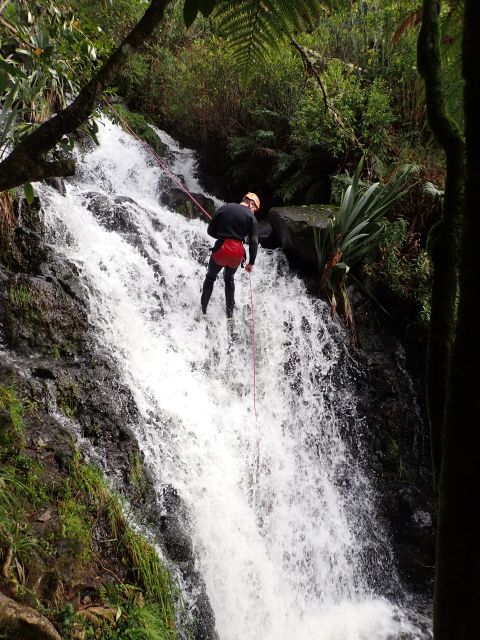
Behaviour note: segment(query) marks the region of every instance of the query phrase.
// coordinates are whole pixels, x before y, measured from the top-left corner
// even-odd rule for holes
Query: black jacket
[[[229,203],[219,207],[209,224],[207,231],[209,235],[221,241],[228,238],[235,239],[245,242],[245,238],[248,237],[249,247],[249,263],[254,265],[258,248],[258,226],[255,217],[251,212],[249,208],[243,205],[235,203]],[[215,245],[214,249],[221,245],[221,242]]]

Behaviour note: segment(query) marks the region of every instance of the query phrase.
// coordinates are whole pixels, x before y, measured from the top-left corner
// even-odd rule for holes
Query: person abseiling
[[[250,272],[255,262],[258,248],[258,228],[255,214],[260,210],[260,200],[256,194],[249,192],[242,199],[240,203],[228,203],[219,207],[209,224],[207,230],[208,234],[216,239],[209,262],[206,276],[203,286],[201,298],[201,306],[203,314],[205,314],[215,281],[222,267],[224,271],[226,310],[227,318],[232,318],[234,306],[234,294],[235,290],[234,277],[236,271],[240,265],[247,257],[242,243],[248,236],[249,246],[249,261],[244,268]]]

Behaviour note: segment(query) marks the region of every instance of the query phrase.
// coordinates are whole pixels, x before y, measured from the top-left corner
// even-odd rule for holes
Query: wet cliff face
[[[144,466],[142,454],[131,431],[139,416],[131,392],[121,383],[115,365],[92,336],[88,321],[88,301],[75,267],[54,254],[45,241],[40,203],[37,199],[30,207],[22,200],[14,203],[10,211],[9,225],[2,228],[0,267],[0,339],[2,358],[0,365],[0,388],[10,390],[21,405],[25,431],[21,444],[14,446],[15,451],[3,450],[5,465],[13,453],[24,455],[34,464],[39,463],[46,487],[61,485],[72,473],[72,462],[79,446],[81,457],[102,469],[115,489],[126,499],[133,518],[149,530],[171,560],[176,563],[184,581],[195,594],[196,619],[192,622],[193,636],[199,638],[215,638],[214,620],[202,582],[195,570],[191,544],[182,527],[181,506],[172,491],[161,505]],[[115,576],[116,580],[135,584],[136,577],[108,541],[114,539],[108,519],[100,515],[92,527],[97,562],[78,564],[79,550],[73,552],[66,542],[55,548],[55,559],[26,569],[30,596],[25,603],[35,608],[40,604],[48,608],[69,602],[75,610],[98,602],[100,589]],[[53,503],[43,514],[31,513],[32,526],[38,530],[39,539],[57,540],[61,524],[57,506]],[[19,601],[17,588],[4,571],[0,591]],[[8,412],[4,406],[0,422],[0,432],[7,437],[12,428]],[[59,596],[57,587],[47,588],[47,576],[54,576],[54,583],[62,585],[63,595]],[[7,553],[8,543],[1,545],[0,556]]]
[[[37,408],[39,415],[52,417],[64,431],[69,420],[77,425],[78,436],[88,438],[105,453],[106,466],[125,473],[130,466],[130,460],[138,453],[128,425],[136,420],[136,410],[130,392],[119,383],[112,364],[93,342],[89,334],[88,319],[88,303],[74,267],[54,255],[44,241],[39,201],[29,208],[24,201],[15,205],[16,225],[12,233],[10,244],[3,253],[0,274],[2,284],[0,316],[2,339],[5,351],[2,367],[3,381],[12,378],[22,391],[22,397],[28,398]],[[118,447],[118,442],[122,442],[126,446]]]
[[[433,589],[435,521],[433,486],[428,424],[424,399],[425,395],[422,372],[416,365],[420,359],[418,353],[409,355],[409,347],[398,336],[398,327],[379,323],[376,311],[369,302],[358,297],[356,306],[357,340],[356,350],[362,373],[357,376],[358,411],[366,417],[368,427],[364,441],[358,444],[367,459],[378,490],[380,515],[386,523],[403,580],[410,590],[420,595],[431,597]]]
[[[195,635],[199,638],[215,638],[213,615],[201,581],[195,571],[192,547],[184,525],[186,519],[181,501],[174,490],[166,487],[161,505],[155,495],[148,474],[143,470],[142,457],[132,433],[139,414],[131,393],[120,381],[116,366],[90,333],[87,296],[81,285],[76,268],[53,254],[44,240],[40,207],[27,208],[24,203],[15,209],[15,219],[2,253],[0,268],[0,310],[1,338],[5,348],[0,374],[3,381],[13,381],[22,398],[36,409],[28,414],[27,445],[33,456],[50,457],[57,473],[67,473],[72,456],[71,433],[86,455],[104,469],[114,484],[134,506],[134,516],[160,535],[158,539],[167,556],[176,562],[187,588],[198,596],[195,605],[198,612]],[[420,402],[421,390],[408,373],[403,348],[393,333],[377,325],[369,306],[359,302],[357,306],[358,345],[352,347],[352,368],[356,373],[356,420],[360,416],[368,427],[359,440],[353,419],[350,433],[347,420],[344,435],[352,451],[357,451],[370,473],[374,470],[380,510],[391,536],[402,576],[412,591],[429,595],[433,571],[433,538],[431,485],[425,414]],[[101,223],[122,233],[142,253],[142,246],[121,202],[110,203],[94,194],[87,194],[94,214]],[[79,604],[82,597],[92,597],[91,592],[79,590]],[[112,565],[111,569],[123,576],[120,569]],[[73,572],[69,579],[73,584],[75,577]]]

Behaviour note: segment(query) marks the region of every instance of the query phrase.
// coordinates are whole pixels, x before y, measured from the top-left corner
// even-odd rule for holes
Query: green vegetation
[[[147,123],[152,121],[201,151],[219,182],[219,196],[235,197],[247,187],[260,192],[266,202],[307,204],[333,201],[334,176],[353,170],[363,155],[368,182],[387,181],[397,166],[413,162],[421,167],[421,177],[443,187],[443,160],[426,126],[424,91],[417,71],[416,48],[420,17],[414,0],[346,2],[284,2],[281,8],[275,3],[187,0],[171,0],[152,38],[121,68],[115,82],[135,114],[117,104],[113,107],[122,121],[163,156],[164,146]],[[3,129],[14,143],[66,102],[66,92],[76,93],[141,17],[147,4],[136,0],[120,0],[113,10],[101,0],[60,0],[35,3],[10,1],[2,13],[9,26],[0,47],[3,80],[0,84],[10,120]],[[441,13],[444,38],[443,75],[448,88],[449,106],[461,119],[459,48],[459,23],[453,11]],[[68,156],[74,139],[68,134],[54,153],[60,158]],[[404,216],[411,227],[423,205],[422,200]]]
[[[329,297],[333,308],[337,308],[337,298],[341,296],[343,313],[349,323],[353,324],[353,316],[346,287],[348,275],[351,269],[364,261],[368,255],[378,248],[380,235],[383,231],[383,220],[394,205],[406,192],[406,183],[412,173],[418,171],[415,165],[407,165],[400,169],[396,176],[382,186],[379,182],[369,185],[361,184],[360,179],[363,163],[363,158],[357,168],[350,184],[342,195],[339,209],[327,222],[327,228],[321,231],[315,228],[315,245],[322,286]]]
[[[12,386],[0,388],[0,584],[18,600],[36,608],[49,617],[67,640],[82,628],[87,638],[117,639],[138,638],[145,640],[174,640],[178,635],[175,619],[175,603],[180,597],[174,588],[169,573],[160,560],[154,547],[129,527],[121,500],[111,493],[100,471],[93,466],[82,464],[78,451],[74,447],[70,453],[68,475],[60,473],[55,466],[39,463],[25,446],[25,409]],[[80,577],[83,572],[104,576],[104,581],[92,601],[93,607],[76,612],[65,591],[58,590],[61,581],[65,588],[72,578],[72,568]],[[105,554],[101,547],[109,544],[108,560],[102,559]],[[45,523],[45,529],[39,528],[38,522]]]
[[[402,301],[416,304],[419,320],[427,327],[430,317],[431,273],[431,262],[427,252],[421,248],[417,234],[410,233],[408,229],[408,221],[404,218],[400,217],[391,222],[386,221],[382,238],[379,243],[380,258],[375,254],[367,258],[363,273],[371,280],[375,287],[383,287],[394,293]]]
[[[145,483],[145,477],[141,457],[139,453],[135,453],[132,458],[130,463],[129,480],[136,488],[142,488]]]
[[[79,28],[79,23],[70,6],[65,2],[52,2],[46,0],[38,2],[2,2],[2,39],[0,43],[0,103],[2,107],[0,114],[0,153],[10,144],[17,144],[55,111],[67,105],[69,95],[75,95],[95,65],[97,57],[96,48],[90,37]],[[64,151],[70,150],[74,140],[65,136],[61,144]]]
[[[58,403],[59,407],[61,410],[67,417],[72,418],[76,416],[78,405],[78,388],[74,382],[67,382],[59,388]]]
[[[323,12],[308,34],[296,34],[295,46],[288,41],[280,41],[268,60],[262,58],[249,68],[248,77],[244,78],[236,58],[225,45],[225,29],[221,20],[195,22],[190,34],[182,32],[181,2],[175,7],[157,40],[135,56],[122,74],[119,86],[133,107],[141,110],[189,144],[201,148],[203,153],[219,153],[233,189],[243,189],[244,183],[273,194],[276,199],[301,203],[314,203],[328,198],[328,175],[340,169],[355,167],[361,154],[366,154],[369,177],[373,179],[389,174],[393,166],[415,159],[435,181],[442,173],[441,160],[426,129],[423,92],[416,68],[416,43],[418,21],[410,19],[414,7],[411,1],[385,3],[363,2],[361,7],[341,6],[335,11]],[[449,60],[449,72],[452,77],[458,69],[458,61],[452,56]]]
[[[36,306],[34,299],[29,289],[24,285],[12,285],[9,290],[9,303],[13,313],[20,313],[24,316],[29,317],[34,313]]]
[[[0,411],[2,415],[2,428],[0,432],[0,456],[14,448],[23,446],[24,438],[24,425],[23,421],[24,409],[15,392],[13,386],[0,386]]]

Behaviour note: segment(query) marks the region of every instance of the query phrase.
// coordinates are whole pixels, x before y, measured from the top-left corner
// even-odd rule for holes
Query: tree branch
[[[118,71],[126,61],[152,33],[163,18],[165,9],[171,0],[153,0],[142,18],[98,72],[82,89],[75,100],[66,108],[44,123],[22,141],[0,165],[0,191],[15,187],[27,182],[39,180],[47,177],[73,175],[74,171],[74,164],[73,160],[61,162],[46,162],[42,159],[66,135],[72,133],[88,119],[94,110],[97,100],[114,79]],[[53,173],[58,169],[59,173]]]
[[[447,167],[444,200],[441,219],[436,223],[429,233],[428,246],[433,265],[433,276],[431,306],[431,314],[426,373],[427,391],[427,404],[431,434],[434,483],[437,491],[442,457],[442,442],[452,346],[455,334],[459,235],[459,229],[463,204],[464,178],[464,145],[461,130],[448,113],[442,79],[442,69],[440,43],[440,0],[423,0],[422,26],[418,38],[418,68],[425,84],[428,124],[445,153]]]
[[[347,128],[343,122],[341,117],[337,110],[332,106],[328,98],[326,90],[321,78],[307,52],[293,37],[290,42],[299,53],[303,63],[306,73],[314,77],[321,90],[324,104],[325,112],[330,111],[337,125],[345,131],[351,136],[352,140],[359,148],[363,150],[363,145],[356,135],[352,128]]]

